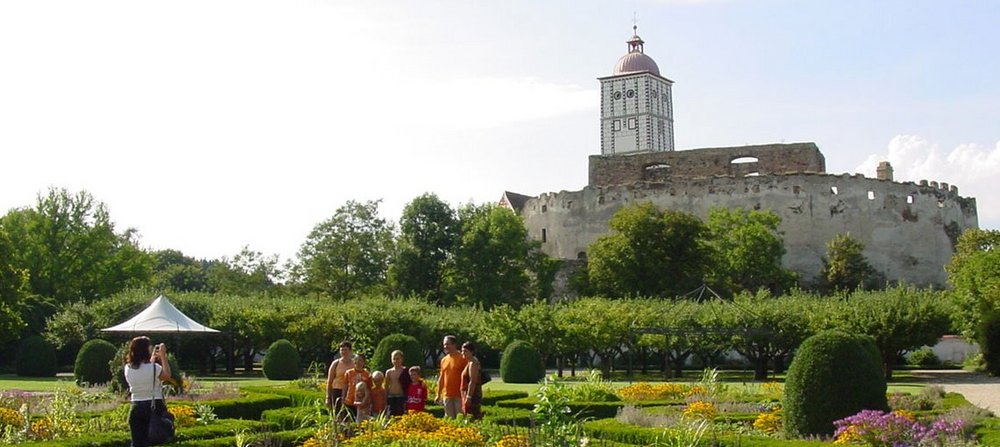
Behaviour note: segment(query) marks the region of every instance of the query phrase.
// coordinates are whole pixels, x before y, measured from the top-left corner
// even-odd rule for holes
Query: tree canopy
[[[858,288],[871,289],[876,286],[877,272],[871,265],[863,253],[865,245],[847,233],[837,235],[826,244],[828,254],[824,260],[823,279],[826,287],[833,291],[853,290]]]
[[[614,297],[635,296],[668,297],[684,294],[702,285],[710,271],[711,252],[707,243],[708,229],[695,215],[673,211],[661,211],[649,202],[621,208],[609,222],[611,233],[601,237],[591,246],[588,258],[588,271],[589,285],[596,293]]]
[[[716,283],[735,292],[766,289],[774,293],[779,293],[793,286],[797,278],[793,272],[783,268],[781,263],[785,250],[783,240],[778,231],[778,226],[781,221],[780,217],[771,210],[756,210],[713,208],[709,213],[707,225],[710,234],[709,243],[714,249],[713,269],[715,273]]]
[[[402,295],[414,294],[427,297],[433,301],[440,302],[444,297],[442,286],[442,279],[446,263],[452,255],[456,247],[459,231],[459,225],[455,211],[446,203],[435,195],[427,193],[415,198],[404,207],[400,221],[400,232],[397,242],[397,252],[389,271],[390,281],[395,292]]]
[[[969,229],[960,236],[956,247],[956,251],[946,269],[949,275],[949,282],[954,288],[954,293],[961,304],[959,308],[959,323],[967,336],[977,336],[980,329],[979,324],[983,315],[1000,313],[1000,230],[991,230]]]

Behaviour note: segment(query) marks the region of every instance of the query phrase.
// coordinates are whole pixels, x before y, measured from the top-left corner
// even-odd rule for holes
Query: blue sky
[[[642,1],[445,1],[393,2],[273,1],[79,2],[15,0],[0,2],[0,149],[4,160],[0,186],[0,211],[32,204],[37,193],[53,186],[87,190],[106,203],[119,226],[138,228],[145,247],[178,249],[198,257],[232,256],[244,246],[290,258],[311,229],[347,200],[383,199],[382,213],[395,219],[405,203],[423,192],[434,192],[453,204],[495,201],[505,189],[528,194],[583,188],[587,180],[587,156],[599,152],[598,77],[607,75],[625,49],[635,11],[646,50],[674,85],[676,143],[679,149],[792,141],[815,141],[825,154],[828,172],[873,172],[878,161],[891,160],[899,181],[937,180],[957,185],[961,194],[977,197],[982,228],[1000,228],[1000,202],[990,195],[1000,184],[1000,3],[983,1],[770,1],[766,0]]]

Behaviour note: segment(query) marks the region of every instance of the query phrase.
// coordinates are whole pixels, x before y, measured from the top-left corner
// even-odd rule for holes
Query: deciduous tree
[[[612,297],[638,296],[659,297],[671,297],[684,294],[702,285],[709,271],[711,252],[706,242],[707,228],[696,216],[682,212],[657,210],[650,202],[637,205],[624,207],[613,216],[609,223],[611,233],[600,238],[590,247],[588,261],[588,275],[590,286],[597,293]]]
[[[380,200],[363,202],[349,201],[338,209],[331,218],[317,225],[308,236],[298,254],[298,263],[293,270],[293,276],[307,292],[321,292],[337,298],[358,295],[384,286],[393,245],[393,225],[379,215]]]
[[[956,320],[965,334],[970,337],[978,336],[980,323],[983,315],[1000,313],[1000,230],[968,229],[959,238],[955,253],[946,268],[949,276],[949,282],[954,288],[954,295],[959,303]]]
[[[400,221],[400,234],[397,240],[397,252],[389,271],[390,281],[395,292],[402,295],[414,294],[427,297],[433,301],[440,302],[443,297],[442,282],[446,263],[453,253],[457,244],[459,229],[456,213],[450,206],[435,195],[428,193],[415,198],[405,206]]]
[[[709,213],[707,225],[710,233],[710,243],[714,248],[714,262],[713,269],[719,282],[734,292],[753,291],[763,288],[777,294],[792,287],[796,280],[796,274],[782,267],[781,261],[785,251],[782,238],[778,231],[778,226],[781,221],[780,217],[772,211],[714,208]]]
[[[831,290],[853,290],[857,288],[863,288],[867,290],[875,288],[877,279],[877,272],[871,265],[863,254],[864,245],[848,233],[837,235],[827,243],[827,255],[824,261],[823,277],[826,287]]]

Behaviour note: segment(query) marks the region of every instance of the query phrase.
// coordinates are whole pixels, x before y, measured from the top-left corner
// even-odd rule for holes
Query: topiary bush
[[[74,367],[74,376],[77,384],[102,384],[107,383],[113,378],[109,367],[109,362],[113,360],[117,354],[117,350],[114,345],[107,341],[102,339],[95,339],[87,342],[83,345],[77,355]]]
[[[536,383],[545,376],[545,371],[541,356],[535,347],[529,343],[525,341],[518,340],[511,343],[506,348],[501,359],[500,374],[503,381],[507,383]]]
[[[16,360],[16,373],[18,376],[33,377],[55,377],[58,367],[55,349],[51,344],[40,336],[35,335],[24,338],[19,342]]]
[[[301,377],[302,369],[300,365],[300,358],[297,350],[292,343],[284,339],[280,339],[271,344],[266,353],[263,359],[262,367],[264,375],[270,380],[293,380]]]
[[[910,353],[907,357],[907,363],[912,366],[925,368],[934,367],[938,367],[942,365],[942,361],[940,359],[935,353],[932,348],[926,346]]]
[[[370,361],[372,371],[384,371],[392,367],[391,354],[394,350],[402,350],[404,357],[404,365],[422,365],[423,353],[419,342],[416,338],[404,334],[396,333],[385,336],[378,344]]]
[[[782,402],[785,431],[792,436],[832,435],[834,431],[833,421],[855,414],[864,409],[887,411],[886,382],[881,368],[861,338],[838,331],[825,331],[808,338],[800,346],[788,371],[785,384],[785,395]]]

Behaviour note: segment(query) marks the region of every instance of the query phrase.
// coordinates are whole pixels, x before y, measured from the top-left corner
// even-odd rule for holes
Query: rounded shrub
[[[16,360],[16,373],[18,376],[33,377],[50,377],[55,376],[58,368],[55,348],[41,336],[35,335],[24,338],[19,342]]]
[[[109,364],[116,356],[117,350],[114,345],[107,341],[102,339],[95,339],[87,342],[83,345],[77,355],[74,367],[74,373],[75,381],[79,384],[102,384],[107,383],[111,380],[112,376]]]
[[[923,368],[938,367],[942,365],[942,361],[940,359],[935,353],[932,348],[926,346],[910,353],[907,357],[907,363],[910,365]]]
[[[536,348],[528,342],[519,340],[513,342],[507,346],[502,355],[500,367],[500,374],[503,381],[507,383],[536,383],[545,376],[545,371],[541,356]]]
[[[391,353],[396,350],[403,351],[404,365],[410,366],[423,364],[423,353],[420,344],[416,338],[405,334],[395,333],[386,336],[379,342],[369,363],[372,371],[383,371],[391,368]]]
[[[870,347],[866,347],[864,339],[838,331],[825,331],[808,338],[800,345],[787,373],[783,403],[784,423],[786,432],[793,436],[832,435],[834,431],[833,421],[855,414],[864,409],[887,411],[886,383],[882,369],[875,359]]]
[[[297,350],[292,343],[284,339],[280,339],[271,344],[266,353],[263,359],[262,367],[264,375],[270,380],[290,380],[297,379],[301,377],[302,370],[300,366],[300,358]]]

